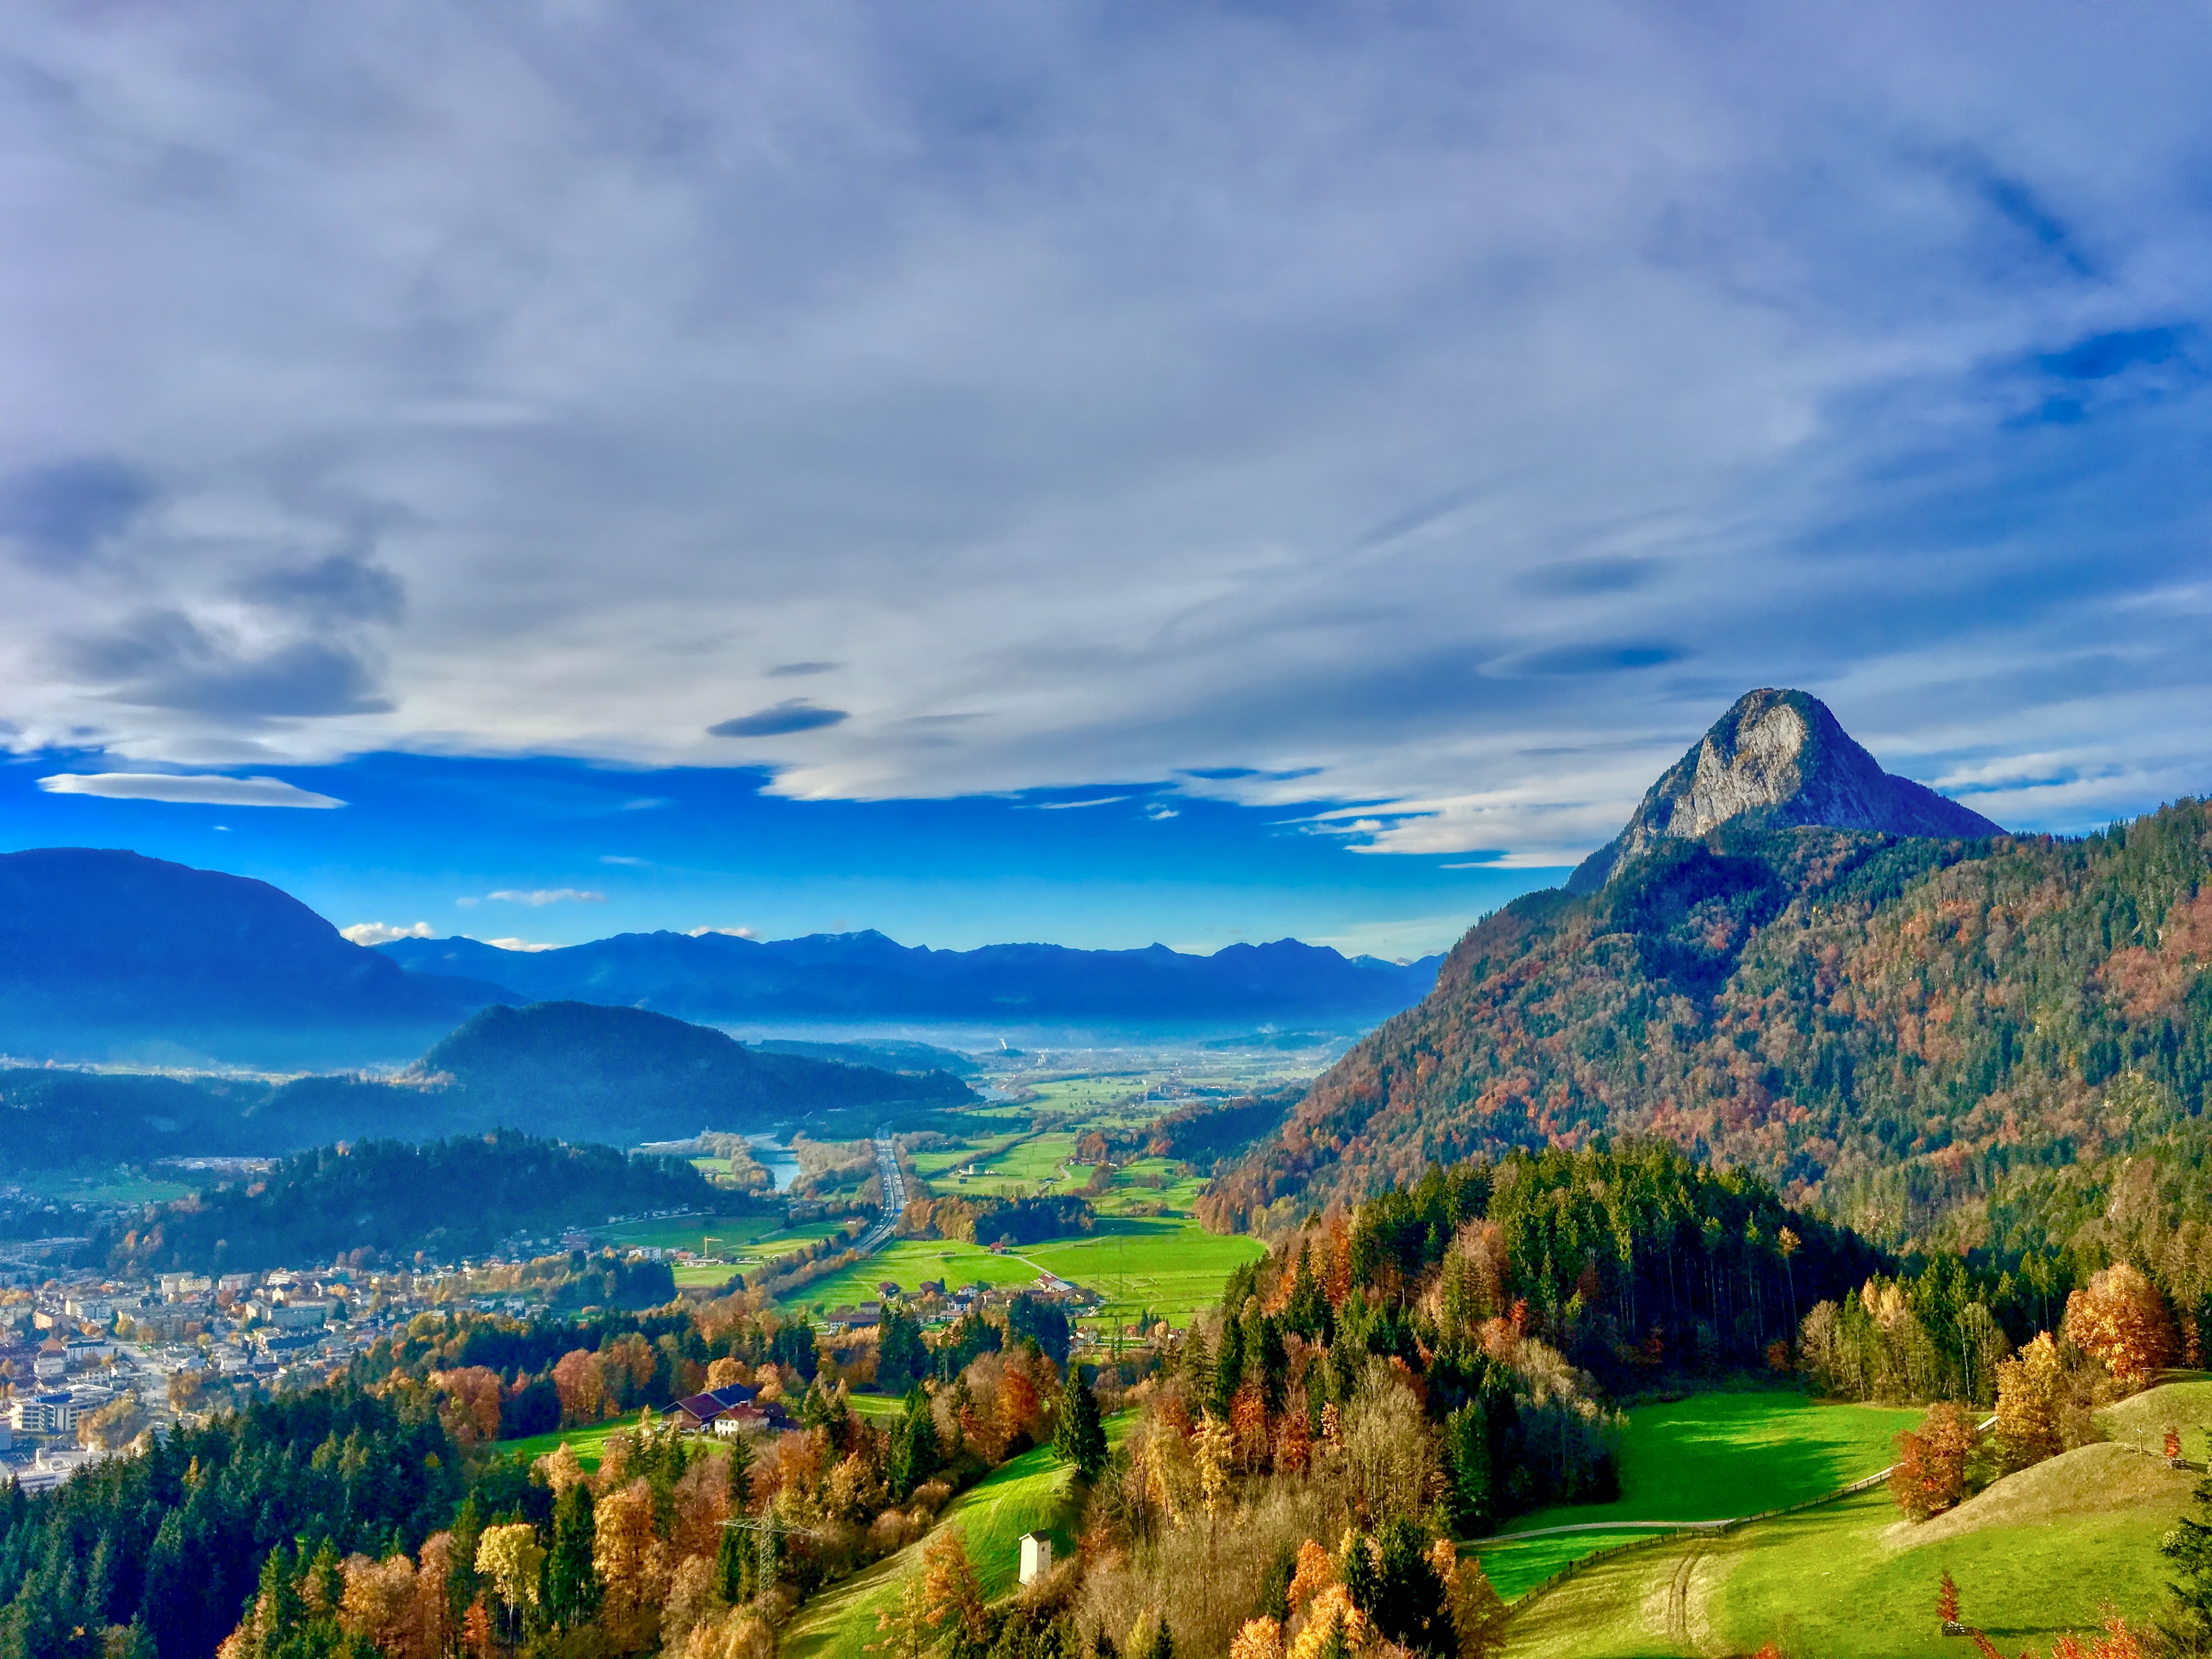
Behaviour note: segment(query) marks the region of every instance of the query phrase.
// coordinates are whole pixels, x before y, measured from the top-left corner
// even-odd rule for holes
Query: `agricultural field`
[[[2189,1382],[2157,1389],[2118,1407],[2103,1419],[2113,1443],[2081,1448],[2002,1480],[1950,1513],[1918,1524],[1902,1520],[1882,1489],[1710,1537],[1672,1538],[1596,1561],[1516,1611],[1508,1651],[1516,1659],[1617,1659],[1752,1651],[1772,1639],[1787,1653],[1820,1654],[1825,1659],[1930,1659],[1960,1651],[1959,1641],[1939,1635],[1934,1605],[1940,1576],[1948,1570],[1959,1583],[1963,1620],[1988,1632],[2005,1650],[2047,1650],[2063,1632],[2093,1630],[2106,1602],[2138,1619],[2157,1607],[2166,1572],[2155,1545],[2188,1502],[2196,1475],[2169,1469],[2135,1443],[2212,1403],[2212,1384]]]
[[[1702,1393],[1682,1401],[1631,1408],[1620,1443],[1620,1498],[1604,1504],[1556,1507],[1514,1518],[1506,1529],[1517,1534],[1574,1525],[1603,1525],[1608,1530],[1574,1533],[1486,1547],[1479,1552],[1485,1570],[1501,1595],[1511,1600],[1571,1561],[1650,1533],[1632,1530],[1626,1523],[1713,1521],[1753,1514],[1820,1497],[1886,1467],[1893,1459],[1895,1434],[1918,1424],[1921,1412],[1810,1401],[1796,1392]]]
[[[1022,1249],[1022,1257],[1064,1279],[1103,1291],[1108,1298],[1101,1316],[1108,1325],[1127,1324],[1145,1312],[1181,1326],[1194,1312],[1216,1303],[1231,1271],[1265,1253],[1263,1246],[1254,1238],[1208,1234],[1187,1213],[1154,1218],[1101,1217],[1095,1232],[1085,1237],[1055,1240]]]
[[[192,1181],[178,1179],[167,1170],[158,1175],[131,1166],[120,1166],[94,1172],[39,1170],[14,1172],[9,1176],[9,1182],[28,1194],[58,1202],[109,1206],[171,1202],[187,1196],[202,1187],[213,1184],[216,1177],[210,1171]]]
[[[808,1285],[794,1294],[794,1304],[807,1309],[826,1310],[876,1298],[878,1283],[889,1279],[912,1293],[923,1280],[943,1279],[953,1287],[979,1281],[994,1285],[1016,1286],[1034,1282],[1038,1270],[1011,1252],[1002,1256],[970,1243],[945,1240],[899,1240],[853,1266]]]
[[[1019,1079],[1020,1098],[968,1109],[956,1120],[965,1134],[957,1143],[909,1155],[911,1166],[937,1195],[975,1197],[1079,1194],[1090,1199],[1099,1219],[1095,1233],[1011,1249],[1004,1255],[954,1241],[899,1240],[862,1263],[805,1286],[789,1298],[793,1306],[819,1313],[875,1297],[879,1282],[893,1281],[910,1291],[925,1280],[1018,1287],[1048,1272],[1103,1293],[1107,1304],[1090,1325],[1118,1329],[1146,1314],[1179,1324],[1217,1298],[1229,1273],[1260,1250],[1254,1241],[1211,1237],[1197,1224],[1193,1211],[1205,1181],[1170,1159],[1146,1157],[1117,1168],[1105,1193],[1091,1194],[1092,1166],[1070,1163],[1081,1135],[1092,1127],[1141,1125],[1188,1101],[1190,1087],[1246,1088],[1281,1083],[1296,1069],[1279,1056],[1186,1056],[1182,1061],[1137,1066],[1125,1052],[1097,1073],[1054,1073]]]
[[[709,1253],[731,1266],[721,1277],[744,1266],[830,1235],[842,1224],[836,1220],[821,1220],[786,1226],[778,1214],[766,1212],[754,1215],[667,1217],[588,1230],[595,1241],[613,1245]]]

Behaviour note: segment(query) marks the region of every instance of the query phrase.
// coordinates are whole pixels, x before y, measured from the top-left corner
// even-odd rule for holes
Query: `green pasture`
[[[572,1447],[583,1468],[595,1471],[599,1466],[607,1438],[612,1434],[635,1430],[643,1419],[643,1413],[635,1418],[627,1418],[586,1427],[567,1429],[497,1444],[497,1451],[501,1456],[518,1456],[529,1463],[554,1451],[564,1442]]]
[[[943,1279],[950,1288],[979,1281],[994,1285],[1019,1285],[1034,1282],[1037,1270],[1012,1255],[995,1255],[981,1247],[956,1241],[899,1240],[849,1267],[801,1287],[787,1299],[793,1305],[833,1309],[877,1298],[877,1284],[886,1279],[897,1283],[911,1295],[923,1280]]]
[[[1099,1214],[1124,1213],[1137,1205],[1164,1205],[1170,1212],[1190,1212],[1206,1182],[1201,1177],[1177,1174],[1182,1166],[1164,1158],[1146,1158],[1118,1167],[1107,1194],[1091,1201]],[[1158,1189],[1139,1183],[1140,1178],[1159,1177],[1163,1183]]]
[[[48,1200],[96,1206],[122,1206],[174,1201],[215,1182],[217,1177],[214,1170],[203,1173],[197,1182],[150,1175],[130,1165],[94,1171],[27,1170],[11,1173],[9,1179],[27,1192]]]
[[[1011,1460],[952,1502],[930,1535],[808,1601],[784,1631],[778,1650],[781,1659],[865,1659],[866,1648],[879,1641],[876,1616],[894,1604],[907,1576],[919,1569],[923,1546],[946,1525],[960,1528],[986,1597],[995,1599],[1014,1589],[1018,1569],[1018,1540],[1024,1533],[1042,1530],[1053,1534],[1056,1557],[1063,1557],[1073,1548],[1073,1471],[1060,1464],[1048,1447],[1039,1447]],[[1130,1425],[1126,1416],[1108,1422],[1109,1438],[1117,1443]]]
[[[2185,1457],[2203,1462],[2212,1454],[2212,1379],[2197,1378],[2167,1383],[2122,1401],[2101,1413],[2100,1421],[2111,1438],[2162,1455],[2164,1432],[2169,1425],[2180,1431]]]
[[[1191,1217],[1128,1218],[1101,1215],[1092,1234],[1024,1247],[1018,1254],[1049,1272],[1082,1285],[1098,1289],[1108,1298],[1102,1316],[1111,1322],[1125,1322],[1146,1308],[1174,1322],[1183,1322],[1196,1310],[1216,1304],[1231,1271],[1266,1253],[1259,1240],[1209,1234]]]
[[[2142,1454],[2141,1443],[2212,1405],[2212,1383],[2187,1381],[2140,1395],[2104,1414],[2112,1443],[2086,1447],[1999,1481],[1951,1513],[1919,1524],[1902,1520],[1883,1488],[1712,1536],[1671,1538],[1598,1561],[1516,1610],[1508,1650],[1517,1659],[1658,1659],[1662,1656],[1751,1652],[1771,1640],[1786,1654],[1833,1659],[1932,1659],[1961,1651],[1960,1641],[1938,1634],[1936,1590],[1945,1571],[1958,1583],[1964,1622],[1985,1631],[2003,1651],[2047,1650],[2062,1632],[2092,1631],[2108,1602],[2136,1620],[2159,1606],[2166,1572],[2156,1543],[2186,1505],[2196,1477]]]
[[[1705,1521],[1734,1518],[1817,1498],[1887,1467],[1893,1459],[1894,1436],[1920,1420],[1920,1411],[1813,1402],[1796,1392],[1703,1393],[1679,1401],[1631,1408],[1618,1445],[1621,1498],[1606,1504],[1556,1507],[1512,1518],[1503,1529],[1515,1533],[1591,1522]],[[1630,1532],[1577,1533],[1486,1547],[1480,1552],[1485,1571],[1509,1600],[1574,1560],[1625,1541]]]

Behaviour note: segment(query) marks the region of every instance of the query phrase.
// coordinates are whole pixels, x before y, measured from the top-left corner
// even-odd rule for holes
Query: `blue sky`
[[[917,942],[1218,943],[1290,933],[1414,951],[1606,840],[1649,781],[1746,688],[1809,689],[1885,762],[2018,829],[2081,830],[2212,785],[2207,471],[2212,404],[2212,18],[2183,8],[1622,5],[654,7],[46,7],[0,0],[0,834],[13,846],[94,840],[270,876],[332,916],[546,942],[637,926],[875,927]],[[229,779],[220,804],[118,799],[115,775]],[[348,803],[317,811],[252,805],[258,777]],[[38,790],[60,775],[110,777],[105,798]],[[485,894],[605,892],[533,905]]]

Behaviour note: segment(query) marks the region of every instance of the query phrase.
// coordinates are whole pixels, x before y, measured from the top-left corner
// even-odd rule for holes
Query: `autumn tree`
[[[476,1559],[477,1572],[490,1585],[500,1602],[509,1638],[517,1634],[526,1616],[538,1607],[540,1573],[546,1554],[538,1541],[536,1529],[525,1522],[487,1527],[479,1541]]]
[[[2058,1376],[2055,1347],[2046,1332],[2022,1349],[2021,1356],[2002,1362],[1997,1367],[1995,1433],[1998,1471],[2002,1475],[2021,1470],[2057,1454],[2062,1448],[2053,1394]]]
[[[1946,1568],[1941,1574],[1938,1589],[1938,1610],[1940,1621],[1946,1627],[1956,1626],[1960,1621],[1960,1597],[1957,1585],[1951,1573]]]
[[[1953,1401],[1941,1401],[1930,1409],[1919,1431],[1905,1431],[1897,1437],[1899,1460],[1889,1476],[1892,1494],[1899,1510],[1911,1519],[1920,1522],[1955,1505],[1967,1495],[1967,1464],[1977,1438],[1973,1420],[1966,1409]]]
[[[2173,1364],[2177,1351],[2176,1334],[2163,1297],[2140,1270],[2123,1261],[2094,1274],[2087,1288],[2073,1291],[2069,1298],[2063,1329],[2075,1345],[2100,1361],[2123,1387],[2138,1387],[2148,1382],[2154,1373]]]
[[[653,1498],[648,1482],[641,1478],[601,1495],[594,1516],[593,1563],[607,1616],[617,1626],[636,1616],[651,1601],[651,1579],[656,1550]]]
[[[924,1605],[929,1629],[942,1635],[958,1632],[972,1643],[980,1643],[986,1632],[985,1604],[978,1576],[969,1556],[963,1531],[955,1526],[942,1528],[925,1547],[922,1562]]]
[[[456,1444],[464,1447],[497,1441],[500,1434],[502,1388],[499,1374],[483,1366],[473,1366],[430,1373],[428,1383],[443,1396],[439,1413],[441,1423]]]

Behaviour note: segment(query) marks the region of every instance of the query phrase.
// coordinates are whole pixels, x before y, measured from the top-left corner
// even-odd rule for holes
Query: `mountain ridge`
[[[1602,887],[1621,863],[1647,852],[1662,838],[1699,839],[1726,823],[1754,817],[1764,829],[1814,826],[1909,836],[1982,837],[2005,834],[2003,827],[1916,781],[1885,772],[1872,755],[1849,736],[1825,702],[1802,690],[1762,688],[1745,694],[1647,792],[1619,836],[1584,860],[1565,884],[1569,892],[1592,892]]]
[[[1146,1020],[1374,1019],[1400,1010],[1427,992],[1442,955],[1396,964],[1289,939],[1231,945],[1204,957],[1158,945],[1109,952],[1034,943],[992,945],[963,951],[903,945],[873,930],[763,942],[719,933],[631,933],[550,951],[515,952],[465,938],[392,940],[374,948],[417,973],[490,976],[534,1000],[596,1000],[640,1006],[690,1018],[1025,1020],[1079,1018]]]
[[[1291,1106],[1280,1128],[1215,1178],[1200,1203],[1210,1225],[1271,1226],[1314,1206],[1413,1180],[1426,1164],[1517,1147],[1581,1146],[1621,1135],[1651,1135],[1771,1180],[1795,1203],[1817,1203],[1869,1237],[1903,1245],[2023,1172],[2135,1147],[2142,1137],[2203,1112],[2212,1068],[2212,807],[2189,799],[2081,840],[2022,836],[1935,837],[1776,823],[1759,808],[1730,815],[1698,837],[1655,834],[1595,886],[1526,894],[1474,926],[1449,954],[1430,997],[1370,1032]]]

